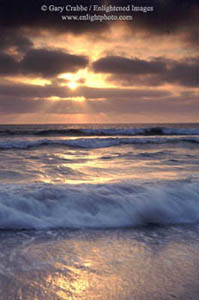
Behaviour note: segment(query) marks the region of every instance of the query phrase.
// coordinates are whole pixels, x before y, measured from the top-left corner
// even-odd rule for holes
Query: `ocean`
[[[198,260],[199,238],[199,124],[104,124],[98,125],[88,124],[70,125],[0,125],[0,288],[1,292],[0,299],[112,299],[116,300],[145,299],[197,299],[199,291],[197,280],[199,276],[199,264]]]

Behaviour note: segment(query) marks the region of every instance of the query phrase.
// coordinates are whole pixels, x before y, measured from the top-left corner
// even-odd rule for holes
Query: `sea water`
[[[199,238],[199,124],[142,124],[85,125],[0,125],[0,299],[40,299],[87,299],[142,300],[197,299],[199,291],[197,282],[199,266],[198,262]]]
[[[0,126],[0,229],[39,229],[72,228],[108,228],[155,224],[174,224],[197,223],[199,218],[199,124],[185,124],[181,125],[42,125]]]

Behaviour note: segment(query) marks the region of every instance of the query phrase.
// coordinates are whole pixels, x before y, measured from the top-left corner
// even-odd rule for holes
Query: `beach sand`
[[[167,300],[171,299],[188,300],[199,298],[199,261],[198,257],[199,249],[199,226],[149,227],[145,228],[104,230],[59,230],[43,232],[39,231],[0,232],[0,300],[6,300],[22,299],[26,300],[59,299],[110,300],[129,300],[133,299],[140,300]]]

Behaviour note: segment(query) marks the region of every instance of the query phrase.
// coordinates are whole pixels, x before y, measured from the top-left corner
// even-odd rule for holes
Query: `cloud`
[[[158,90],[134,89],[130,89],[110,88],[100,88],[82,87],[77,91],[75,92],[79,95],[78,96],[82,95],[88,99],[99,99],[104,98],[108,100],[113,99],[120,99],[122,103],[123,99],[132,99],[134,98],[139,99],[143,99],[162,98],[170,96],[170,92],[166,90]]]
[[[145,13],[141,12],[129,11],[128,14],[133,16],[133,21],[126,21],[126,24],[133,32],[141,30],[150,34],[160,35],[165,34],[179,34],[183,33],[185,39],[193,45],[197,45],[198,37],[198,21],[199,5],[198,0],[159,0],[134,0],[133,2],[130,0],[112,0],[108,1],[98,0],[93,1],[89,0],[86,1],[80,0],[76,3],[72,0],[61,0],[57,3],[47,0],[25,0],[15,1],[7,0],[5,1],[1,1],[0,8],[0,26],[10,29],[13,29],[17,32],[23,28],[30,29],[34,31],[39,31],[40,29],[44,29],[55,32],[71,32],[76,34],[102,32],[114,23],[112,22],[94,22],[84,21],[80,22],[71,20],[67,21],[63,21],[60,12],[44,11],[41,10],[41,6],[45,4],[48,8],[52,4],[56,6],[64,6],[69,5],[74,6],[78,5],[89,6],[94,4],[100,6],[104,5],[121,6],[134,5],[134,7],[152,7],[155,9],[151,12]],[[77,11],[67,12],[67,15],[84,15],[89,12],[75,10]],[[96,11],[91,14],[98,14],[102,15],[104,12]],[[114,15],[117,14],[121,15],[121,12],[114,12]]]
[[[77,55],[73,55],[58,51],[52,51],[44,49],[33,49],[28,52],[20,63],[21,71],[23,73],[27,73],[39,75],[45,77],[52,77],[58,74],[65,72],[75,72],[82,68],[86,67],[88,63],[88,59],[84,56]]]
[[[20,84],[6,83],[8,84],[1,84],[0,87],[0,95],[4,97],[13,97],[26,99],[24,98],[30,98],[34,99],[35,98],[39,98],[43,99],[49,97],[55,96],[60,97],[67,97],[71,91],[65,87],[60,87],[51,85],[43,86],[36,85]],[[9,108],[12,109],[12,107]]]
[[[161,59],[155,59],[151,61],[147,61],[135,58],[131,59],[119,56],[107,56],[109,57],[105,57],[101,58],[93,63],[93,68],[95,72],[107,73],[120,74],[146,74],[161,73],[163,70],[164,72],[165,64]]]
[[[14,114],[33,113],[38,113],[42,111],[44,111],[45,106],[49,103],[46,102],[41,100],[35,100],[31,98],[26,98],[14,96],[0,96],[0,114]]]
[[[198,22],[199,5],[198,0],[114,0],[105,1],[99,0],[91,1],[79,0],[78,4],[71,0],[60,0],[56,3],[49,0],[22,0],[18,1],[4,0],[0,2],[0,76],[9,76],[24,75],[32,78],[36,77],[51,78],[52,85],[45,86],[38,86],[11,83],[3,84],[3,79],[0,85],[0,113],[5,114],[41,113],[58,114],[90,114],[95,113],[120,114],[155,114],[167,112],[168,114],[174,112],[181,114],[187,111],[195,116],[198,112],[198,101],[191,88],[198,87],[198,62],[194,55],[194,46],[198,46],[199,29]],[[118,39],[116,35],[118,28],[114,22],[62,21],[60,12],[42,12],[41,5],[80,5],[87,6],[95,4],[100,6],[105,4],[115,6],[154,6],[154,11],[149,13],[133,12],[124,13],[133,15],[133,21],[117,22],[123,26],[118,32]],[[99,59],[92,64],[94,72],[107,74],[106,79],[126,89],[114,88],[93,88],[82,86],[74,90],[59,86],[61,79],[55,78],[58,74],[65,72],[75,72],[88,66],[90,60],[83,55],[79,55],[80,47],[89,55],[94,53],[96,57],[109,52],[111,55]],[[71,53],[77,51],[78,55],[73,55],[61,50],[52,49],[52,47],[66,47],[69,41],[75,41],[70,45]],[[149,49],[154,40],[160,40],[161,45],[157,44],[152,47],[150,51],[145,50],[143,41],[146,37]],[[66,101],[62,99],[72,97],[86,97],[85,102]],[[166,59],[190,54],[193,58],[177,60]],[[184,94],[178,95],[179,88],[167,85],[181,85],[184,89]],[[69,15],[85,15],[85,12],[76,11],[67,13]],[[108,38],[109,28],[115,32],[110,42]],[[80,34],[84,35],[78,38],[81,42],[85,41],[83,48],[75,38]],[[94,44],[94,40],[98,41],[91,52],[87,48]],[[113,56],[113,45],[117,45],[114,51],[122,56]],[[153,50],[153,55],[160,55],[164,57],[149,58]],[[60,100],[52,101],[49,97],[60,97]],[[85,78],[80,78],[79,83],[86,84]],[[136,52],[139,58],[129,57]],[[60,33],[60,36],[56,45],[56,38]],[[120,11],[109,14],[122,14]],[[68,33],[66,41],[63,34]],[[175,43],[171,46],[171,41],[175,39]],[[171,35],[171,39],[167,39],[167,35]],[[130,42],[128,46],[127,43],[130,36]],[[186,43],[183,48],[182,41]],[[185,50],[191,45],[191,49]],[[95,48],[99,47],[95,54]],[[175,90],[175,95],[171,92]],[[102,38],[106,38],[106,42]]]
[[[159,0],[161,1],[153,0],[134,0],[133,3],[129,0],[115,0],[111,2],[117,6],[121,6],[132,5],[132,4],[136,7],[152,7],[154,8],[153,12],[148,13],[138,12],[132,12],[133,22],[126,22],[127,26],[133,30],[142,30],[145,32],[158,35],[167,34],[184,34],[184,38],[188,41],[193,45],[198,45],[199,39],[199,28],[198,30],[199,20],[198,16],[199,10],[199,5],[198,0]],[[198,38],[196,39],[192,39],[193,36]]]
[[[14,119],[21,118],[29,122],[33,122],[47,118],[47,120],[64,120],[64,116],[68,118],[70,117],[75,118],[79,115],[86,116],[91,120],[102,114],[107,117],[107,120],[132,122],[142,120],[150,122],[152,117],[154,122],[164,120],[165,122],[168,120],[188,120],[197,121],[199,109],[198,94],[190,90],[184,91],[178,95],[172,93],[167,90],[145,89],[142,88],[138,89],[97,88],[81,87],[73,91],[65,87],[61,87],[56,85],[40,86],[34,86],[26,84],[7,84],[0,84],[0,112],[1,118],[9,122]],[[81,102],[73,101],[73,97],[84,97],[85,101]],[[53,100],[55,96],[60,98]]]
[[[15,58],[9,55],[0,52],[0,75],[10,75],[10,74],[14,75],[18,73],[19,71],[19,65],[15,59]]]
[[[13,28],[17,28],[18,31],[24,28],[35,30],[45,29],[50,30],[54,32],[72,32],[78,34],[88,32],[94,32],[103,30],[106,25],[101,22],[95,22],[91,24],[89,21],[80,22],[71,20],[69,21],[64,21],[62,20],[60,12],[52,11],[42,11],[41,7],[44,5],[47,7],[54,5],[55,6],[63,6],[70,5],[73,7],[77,5],[83,5],[84,7],[93,4],[93,1],[89,0],[85,1],[86,0],[79,0],[77,4],[72,0],[59,0],[57,3],[50,0],[23,0],[17,1],[7,0],[5,1],[1,1],[0,6],[0,25],[10,29]],[[74,11],[67,12],[67,15],[76,15],[78,16],[87,14],[84,11],[76,10],[75,14]],[[95,0],[95,4],[100,5],[104,2]]]
[[[101,101],[97,99],[108,99],[106,100],[115,99],[134,99],[132,98],[147,99],[158,98],[158,99],[167,97],[171,95],[170,91],[165,90],[161,90],[131,89],[107,88],[102,88],[80,87],[76,90],[72,90],[66,87],[62,87],[54,85],[40,86],[24,84],[15,84],[9,83],[11,84],[0,84],[0,95],[8,97],[8,96],[15,97],[13,96],[24,98],[34,98],[32,99],[38,98],[43,99],[51,97],[59,97],[63,98],[68,97],[84,97],[89,100],[94,100]]]
[[[20,31],[16,31],[16,29],[10,29],[10,30],[7,28],[1,27],[0,34],[0,41],[1,39],[0,47],[0,51],[9,50],[7,49],[14,48],[15,51],[16,49],[16,52],[23,53],[25,52],[33,46],[33,44],[25,35],[24,37],[24,33]]]
[[[168,114],[168,118],[172,114],[191,114],[195,117],[198,113],[199,109],[198,94],[191,92],[186,92],[176,96],[170,93],[162,91],[162,96],[159,90],[159,97],[157,91],[150,91],[148,97],[146,97],[146,91],[141,89],[137,90],[129,90],[127,94],[122,90],[115,89],[111,94],[109,89],[102,89],[101,93],[101,97],[104,97],[104,100],[99,99],[100,89],[94,91],[94,89],[81,91],[75,94],[84,94],[89,96],[84,102],[80,102],[71,100],[52,100],[46,99],[56,91],[51,86],[51,92],[47,95],[48,97],[34,98],[33,91],[30,86],[29,95],[27,92],[22,95],[18,92],[15,96],[14,92],[17,92],[16,87],[9,92],[3,94],[5,95],[0,95],[0,114],[24,114],[33,113],[42,114],[40,113],[64,115],[75,114],[88,114],[92,117],[93,114],[105,113],[111,116],[116,115],[128,115],[130,114],[135,115],[140,114],[145,115]],[[72,92],[68,91],[64,94],[61,87],[60,95],[67,96],[68,98],[73,97]],[[42,96],[45,90],[42,86],[37,88],[41,90],[36,94]],[[90,95],[96,91],[96,95]],[[23,85],[23,90],[24,93],[25,87]],[[26,86],[26,87],[28,91],[28,86]]]
[[[109,80],[122,83],[124,85],[146,85],[151,86],[162,85],[168,83],[172,84],[176,84],[189,87],[197,87],[199,84],[199,64],[197,58],[191,58],[184,61],[179,61],[171,60],[163,58],[156,58],[149,60],[151,61],[135,58],[127,58],[119,56],[108,56],[99,59],[93,63],[92,67],[95,72],[100,73],[105,73],[110,74]]]
[[[53,77],[61,73],[68,72],[75,72],[82,68],[86,67],[88,63],[88,58],[84,56],[78,55],[73,55],[59,51],[54,50],[38,49],[30,49],[24,56],[20,61],[18,61],[10,55],[2,53],[0,53],[0,63],[1,67],[0,72],[1,75],[27,74],[42,77]]]

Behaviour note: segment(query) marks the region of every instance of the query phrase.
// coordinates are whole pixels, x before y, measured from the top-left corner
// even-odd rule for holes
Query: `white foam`
[[[72,147],[86,148],[90,149],[95,148],[101,148],[115,146],[125,144],[146,144],[151,143],[155,144],[176,143],[182,142],[199,143],[199,137],[149,137],[145,138],[137,137],[132,138],[89,138],[67,139],[42,139],[34,141],[28,140],[24,140],[12,141],[12,140],[0,142],[0,149],[4,150],[11,149],[25,149],[49,145],[67,146]]]
[[[107,228],[131,226],[146,225],[150,223],[161,224],[195,223],[199,222],[199,186],[198,181],[191,181],[183,182],[177,181],[172,183],[167,182],[138,184],[128,183],[109,184],[99,185],[93,184],[77,185],[61,184],[63,185],[41,184],[32,184],[28,185],[22,184],[17,185],[9,184],[0,184],[0,229],[38,229],[61,228]]]

